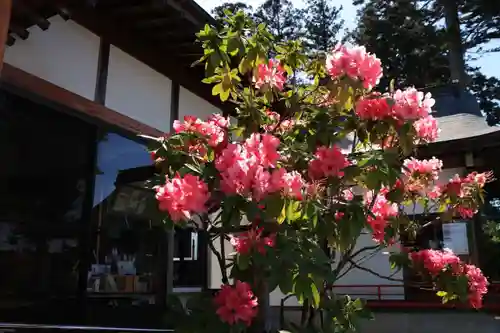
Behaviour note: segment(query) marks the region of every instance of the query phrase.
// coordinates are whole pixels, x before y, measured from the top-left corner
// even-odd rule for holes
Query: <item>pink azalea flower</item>
[[[187,221],[191,219],[193,214],[206,212],[207,210],[205,205],[209,198],[208,186],[196,176],[187,173],[182,179],[178,173],[173,179],[167,181],[165,185],[156,187],[156,198],[159,203],[159,209],[162,211],[167,211],[173,222],[183,221]]]
[[[328,177],[341,177],[345,174],[342,170],[346,167],[350,165],[350,163],[346,156],[343,154],[338,146],[327,147],[325,146],[321,146],[316,149],[315,158],[309,162],[309,174],[312,179],[318,179]]]
[[[248,283],[237,280],[233,286],[229,285],[223,285],[215,297],[214,302],[218,308],[216,312],[222,321],[232,325],[242,322],[247,326],[250,326],[257,313],[258,300],[254,295],[249,284]]]
[[[440,130],[439,129],[437,120],[433,116],[429,115],[425,117],[417,120],[413,125],[417,134],[417,137],[422,141],[428,143],[434,142],[438,138]]]
[[[382,70],[381,61],[375,55],[368,53],[364,47],[360,46],[350,48],[343,45],[338,45],[329,56],[328,54],[326,61],[326,68],[330,76],[335,79],[340,78],[345,75],[354,80],[358,80],[362,81],[363,85],[366,89],[371,89],[378,84],[380,79],[382,76]]]
[[[284,71],[278,60],[269,59],[268,64],[260,64],[257,69],[256,74],[254,77],[255,88],[263,90],[270,88],[274,88],[280,91],[283,90],[284,85],[286,80],[284,75]]]

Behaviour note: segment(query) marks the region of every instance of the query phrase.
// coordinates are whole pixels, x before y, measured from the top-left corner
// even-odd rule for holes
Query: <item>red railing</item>
[[[347,294],[356,298],[365,299],[369,307],[376,308],[468,308],[466,304],[449,303],[443,304],[433,291],[415,287],[410,287],[400,284],[387,284],[383,285],[338,285],[332,286],[336,293],[341,294]],[[484,308],[488,310],[500,310],[500,283],[491,283],[488,289],[488,293],[485,297]]]

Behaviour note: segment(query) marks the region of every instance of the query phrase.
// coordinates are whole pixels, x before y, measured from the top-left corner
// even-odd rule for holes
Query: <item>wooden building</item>
[[[171,326],[164,319],[167,293],[219,288],[221,280],[214,258],[208,253],[202,237],[189,231],[177,232],[174,238],[163,230],[156,211],[153,193],[143,187],[148,176],[141,173],[151,165],[150,157],[137,134],[160,135],[170,130],[174,120],[190,114],[204,118],[212,113],[225,111],[208,86],[201,83],[204,68],[190,66],[203,53],[193,35],[213,19],[192,0],[0,0],[0,157],[0,175],[3,185],[0,189],[0,327],[12,329],[71,325],[70,330],[99,330],[119,327],[121,333],[134,328],[167,329]],[[488,127],[469,94],[447,91],[436,93],[438,114],[443,131],[438,142],[419,151],[419,157],[437,156],[445,160],[444,178],[473,169],[497,169],[494,157],[498,150],[499,128]],[[409,301],[403,284],[397,283],[384,287],[388,282],[362,270],[353,270],[340,281],[344,291],[377,301]],[[380,251],[362,264],[382,274],[391,274],[386,253]],[[284,296],[277,290],[271,293],[271,306],[279,306]],[[361,237],[360,245],[371,243],[370,237]],[[498,192],[495,182],[491,187],[492,199]],[[294,307],[298,304],[291,298],[285,305]]]
[[[201,83],[204,73],[203,67],[190,67],[204,52],[195,41],[195,33],[213,19],[193,1],[175,0],[0,0],[0,88],[1,163],[0,262],[3,272],[0,279],[0,325],[16,329],[44,325],[80,325],[102,327],[169,328],[164,316],[167,293],[196,291],[221,285],[216,281],[212,286],[209,267],[211,260],[200,236],[189,231],[175,233],[174,239],[163,229],[157,213],[154,193],[144,188],[142,170],[153,162],[137,134],[158,135],[170,131],[173,121],[189,114],[204,118],[213,112],[222,112],[222,106],[212,97],[210,87]]]

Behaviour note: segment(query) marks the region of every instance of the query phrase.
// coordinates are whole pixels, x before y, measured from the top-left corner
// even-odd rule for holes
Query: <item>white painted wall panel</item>
[[[335,291],[340,294],[350,294],[353,298],[378,299],[378,290],[377,285],[389,285],[380,289],[382,299],[404,299],[404,291],[402,287],[399,288],[400,282],[389,281],[362,270],[356,269],[352,269],[347,271],[345,275],[338,280],[336,284]],[[367,255],[361,255],[357,259],[365,258],[358,262],[359,265],[372,270],[384,276],[391,276],[396,279],[402,279],[402,272],[396,272],[391,270],[388,258],[389,254],[393,249],[386,249],[379,251],[370,251],[362,252]],[[356,246],[355,251],[364,247],[375,245],[369,233],[361,235]],[[281,305],[281,301],[285,296],[278,288],[270,294],[270,301],[272,306],[277,306]],[[299,305],[295,297],[291,297],[285,302],[285,306],[295,306]],[[362,287],[359,285],[366,285]]]
[[[222,113],[222,111],[210,103],[201,98],[182,87],[180,87],[179,106],[179,118],[183,119],[184,116],[189,115],[195,116],[203,120],[205,120],[210,114],[215,113]],[[207,85],[207,89],[209,88]]]
[[[109,62],[108,77],[106,99],[106,106],[138,121],[160,130],[168,132],[170,128],[170,122],[171,80],[117,48],[111,45]]]
[[[65,21],[59,16],[55,16],[49,19],[51,24],[48,30],[44,31],[36,26],[29,28],[30,35],[27,40],[17,39],[14,45],[6,49],[5,56],[5,62],[72,92],[92,100],[94,99],[95,87],[97,72],[97,64],[100,38],[72,21]]]

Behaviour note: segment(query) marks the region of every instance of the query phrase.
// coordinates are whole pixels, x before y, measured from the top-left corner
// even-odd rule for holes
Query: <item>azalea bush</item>
[[[269,293],[277,288],[285,295],[294,295],[304,308],[304,320],[286,328],[295,331],[341,332],[355,330],[357,317],[366,315],[362,301],[335,293],[334,283],[350,270],[362,267],[360,261],[366,252],[388,248],[393,249],[389,258],[395,270],[409,265],[446,301],[464,301],[476,308],[480,308],[488,283],[479,268],[463,262],[448,250],[419,249],[399,247],[401,234],[414,238],[419,229],[434,223],[452,223],[454,218],[470,219],[476,214],[482,202],[484,184],[493,179],[490,173],[474,173],[438,181],[443,164],[438,158],[419,160],[411,157],[419,146],[433,142],[439,135],[438,123],[432,116],[434,101],[430,95],[411,87],[378,93],[376,86],[383,74],[380,60],[361,46],[339,45],[328,54],[306,55],[299,40],[276,44],[264,25],[257,25],[241,13],[227,17],[225,27],[206,26],[198,35],[205,53],[198,63],[205,65],[206,77],[203,82],[212,86],[213,94],[219,96],[231,112],[227,114],[214,114],[206,119],[187,117],[174,123],[174,132],[159,138],[150,138],[152,155],[158,171],[156,196],[167,227],[192,227],[207,235],[209,247],[218,260],[223,285],[218,291],[200,293],[186,302],[170,300],[170,314],[174,314],[177,330],[189,332],[261,332],[271,327],[269,320]],[[426,214],[435,213],[433,220],[423,225],[410,208],[419,206]],[[374,243],[363,248],[356,247],[359,236],[367,232],[371,234]]]

